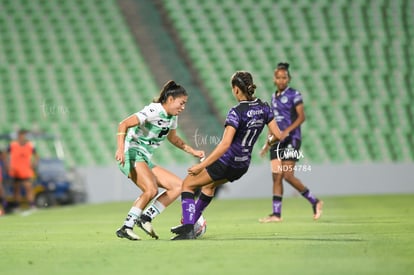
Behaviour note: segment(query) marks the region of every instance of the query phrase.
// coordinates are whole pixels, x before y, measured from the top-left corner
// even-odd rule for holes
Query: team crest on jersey
[[[282,96],[281,99],[281,103],[285,104],[286,103],[288,102],[288,98],[286,96]]]

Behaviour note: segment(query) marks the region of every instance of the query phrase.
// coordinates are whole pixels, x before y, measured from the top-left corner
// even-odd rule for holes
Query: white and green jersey
[[[125,141],[125,152],[131,149],[137,149],[142,153],[150,160],[155,149],[158,148],[165,139],[170,129],[177,129],[177,116],[168,115],[163,107],[160,103],[151,103],[135,114],[138,118],[140,123],[138,126],[129,129]]]

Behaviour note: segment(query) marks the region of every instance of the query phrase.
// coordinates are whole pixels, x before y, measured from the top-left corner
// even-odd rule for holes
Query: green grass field
[[[154,221],[154,226],[160,236],[159,240],[151,239],[138,229],[134,229],[144,240],[135,242],[117,238],[114,232],[121,225],[131,202],[73,206],[43,210],[39,210],[28,216],[17,214],[0,217],[0,274],[196,274],[414,274],[414,195],[391,195],[385,196],[323,197],[325,206],[322,218],[316,222],[312,220],[311,208],[303,198],[285,198],[283,208],[283,222],[276,224],[260,224],[257,220],[271,211],[271,200],[215,200],[205,212],[208,228],[206,235],[199,240],[171,241],[170,227],[178,224],[181,215],[179,201],[176,202]]]

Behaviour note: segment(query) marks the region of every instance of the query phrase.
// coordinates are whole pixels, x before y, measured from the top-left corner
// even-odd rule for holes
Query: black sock
[[[141,221],[146,222],[151,222],[152,221],[151,217],[148,216],[144,214],[143,213],[140,217]]]

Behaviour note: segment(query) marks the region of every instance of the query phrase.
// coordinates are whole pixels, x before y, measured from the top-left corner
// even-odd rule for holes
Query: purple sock
[[[276,217],[281,217],[282,203],[282,197],[280,196],[274,195],[273,198],[272,202],[273,210],[273,215],[278,216]]]
[[[198,199],[195,204],[196,211],[195,214],[195,221],[197,221],[200,217],[205,208],[208,206],[211,201],[212,201],[213,197],[205,195],[204,193],[201,193]]]
[[[315,205],[318,201],[319,200],[315,197],[314,196],[309,190],[310,189],[306,189],[305,191],[300,194],[305,198],[313,205]]]
[[[194,199],[194,194],[189,192],[182,192],[181,197],[182,210],[183,224],[194,224],[196,220],[195,219],[195,215],[196,209]]]

